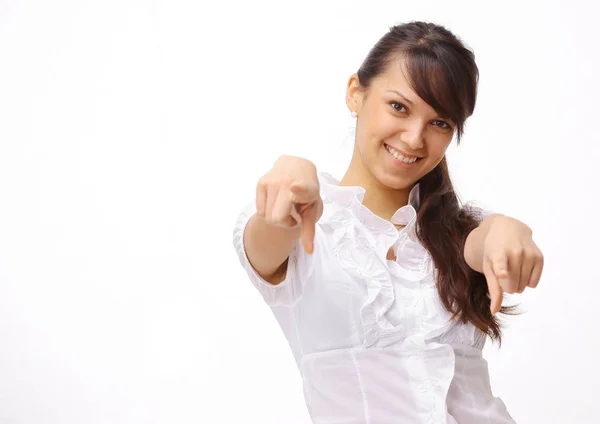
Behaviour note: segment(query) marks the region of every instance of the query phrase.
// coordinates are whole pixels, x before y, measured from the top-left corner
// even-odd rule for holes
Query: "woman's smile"
[[[396,165],[406,167],[412,167],[416,165],[422,158],[414,156],[407,156],[403,155],[400,151],[385,143],[384,142],[384,147],[388,154],[393,160]]]

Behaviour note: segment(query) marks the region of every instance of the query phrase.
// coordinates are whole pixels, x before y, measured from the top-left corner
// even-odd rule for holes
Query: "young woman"
[[[374,424],[425,423],[496,424],[513,422],[502,401],[492,395],[486,361],[481,357],[486,336],[500,342],[501,333],[496,313],[511,313],[511,307],[501,307],[503,293],[518,293],[539,283],[544,258],[532,238],[531,228],[516,219],[460,205],[449,177],[445,153],[455,134],[459,143],[466,120],[474,111],[479,73],[472,53],[446,28],[428,23],[414,22],[393,27],[374,46],[356,74],[349,78],[345,103],[357,120],[354,153],[344,177],[339,182],[304,158],[282,156],[258,182],[255,198],[239,216],[234,229],[234,245],[249,278],[272,309],[289,342],[303,378],[305,398],[314,423]]]

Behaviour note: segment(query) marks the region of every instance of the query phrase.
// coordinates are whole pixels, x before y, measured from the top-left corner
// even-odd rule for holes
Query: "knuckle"
[[[279,187],[288,188],[290,188],[294,182],[294,179],[290,176],[283,176],[279,179],[278,183]]]
[[[522,246],[516,246],[518,247],[514,247],[509,250],[510,255],[514,257],[519,257],[523,256],[525,252]]]
[[[490,256],[490,262],[494,265],[499,265],[503,263],[506,259],[506,255],[502,252],[493,252]]]
[[[269,180],[267,176],[265,176],[258,180],[257,187],[259,189],[265,189],[267,188],[269,184]]]

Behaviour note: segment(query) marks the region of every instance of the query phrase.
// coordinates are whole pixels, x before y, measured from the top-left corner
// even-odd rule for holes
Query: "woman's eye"
[[[446,122],[439,120],[437,120],[433,122],[435,126],[438,126],[439,128],[446,129],[450,129],[452,128],[451,125]]]
[[[395,110],[399,112],[403,112],[407,110],[406,109],[404,105],[400,103],[396,102],[392,102],[390,103]],[[396,104],[397,106],[398,104],[399,108],[395,107]]]

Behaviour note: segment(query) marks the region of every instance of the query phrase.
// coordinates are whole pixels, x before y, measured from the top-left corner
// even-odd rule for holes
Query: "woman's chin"
[[[396,190],[402,190],[413,187],[416,182],[416,178],[411,178],[406,175],[401,175],[380,169],[376,176],[379,182],[383,185],[391,189]]]

